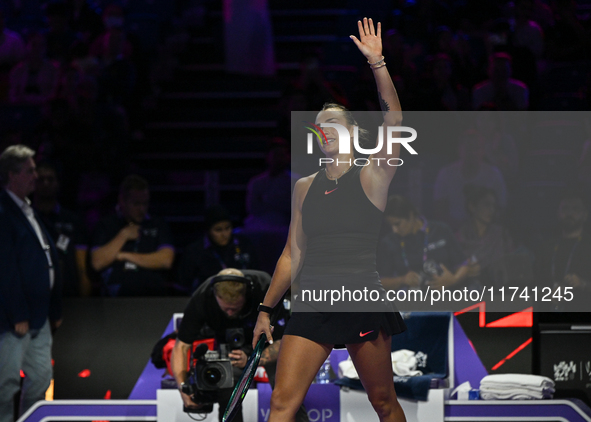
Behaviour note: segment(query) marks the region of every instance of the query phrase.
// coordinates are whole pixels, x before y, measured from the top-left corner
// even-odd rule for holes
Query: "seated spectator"
[[[96,82],[96,78],[100,70],[99,63],[97,59],[89,55],[89,46],[85,43],[81,41],[76,41],[71,47],[69,52],[70,56],[70,62],[62,66],[56,97],[66,99],[74,111],[78,109],[79,86],[83,84],[86,79],[90,79]]]
[[[94,270],[102,274],[102,294],[109,296],[158,296],[166,294],[166,270],[171,268],[174,258],[174,249],[169,228],[164,221],[151,217],[148,213],[150,195],[147,181],[136,175],[130,175],[123,180],[120,188],[117,213],[102,220],[97,225],[91,244],[91,262]]]
[[[469,218],[460,229],[457,234],[458,240],[466,256],[471,257],[473,262],[477,262],[480,267],[479,283],[487,286],[504,284],[509,279],[503,261],[504,257],[513,251],[512,241],[506,229],[495,221],[497,202],[494,190],[484,187],[471,185],[467,185],[463,188],[466,199],[466,207]]]
[[[290,147],[286,140],[281,138],[274,138],[267,156],[267,170],[249,180],[247,191],[246,206],[248,215],[245,221],[245,229],[258,231],[275,230],[287,230],[291,216],[291,189],[296,179],[290,171]]]
[[[489,164],[499,169],[502,174],[507,186],[511,186],[516,181],[518,169],[519,157],[519,151],[514,137],[507,131],[503,129],[503,123],[501,120],[501,112],[498,111],[495,104],[489,103],[483,103],[476,114],[475,125],[476,130],[485,138],[485,161]]]
[[[299,176],[290,172],[290,146],[284,138],[274,138],[267,156],[267,171],[254,177],[249,181],[247,190],[246,207],[248,214],[244,222],[244,233],[252,242],[255,249],[266,251],[264,255],[259,256],[259,269],[272,273],[284,247],[289,227],[291,216],[291,195],[292,189]]]
[[[515,79],[511,78],[512,68],[512,61],[511,56],[506,53],[498,52],[491,55],[489,59],[489,79],[482,82],[474,86],[472,94],[472,103],[473,109],[479,109],[482,104],[486,102],[492,102],[496,104],[499,110],[511,111],[512,110],[526,110],[529,105],[529,91],[527,86],[522,82]]]
[[[124,29],[125,18],[123,9],[118,4],[111,4],[106,6],[103,12],[103,23],[105,28],[105,32],[98,36],[91,45],[90,50],[91,55],[101,60],[107,55],[108,45],[108,41],[106,39],[112,31],[122,32],[125,36]],[[132,55],[133,49],[131,42],[124,37],[121,54],[123,55],[121,56],[129,59]]]
[[[12,31],[5,26],[5,20],[4,11],[0,7],[0,68],[3,72],[9,70],[17,63],[24,58],[26,51],[25,43],[20,35],[16,32]]]
[[[435,44],[432,51],[437,57],[441,54],[447,56],[453,70],[454,83],[460,84],[464,87],[470,87],[480,80],[479,76],[481,72],[480,59],[476,58],[481,55],[473,50],[478,47],[475,39],[479,37],[469,37],[465,32],[459,31],[453,32],[448,26],[441,26],[435,29]],[[467,93],[468,97],[469,102],[469,93]]]
[[[291,112],[293,110],[308,110],[307,100],[305,92],[294,84],[290,84],[283,93],[276,109],[278,114],[278,127],[277,132],[279,136],[289,139],[292,135]]]
[[[532,13],[531,18],[537,23],[541,26],[542,30],[546,30],[550,27],[555,23],[553,12],[549,5],[543,0],[534,0],[534,4]]]
[[[586,136],[586,140],[583,145],[581,154],[579,162],[578,177],[579,181],[589,187],[591,186],[591,118],[586,117],[583,122],[584,127]]]
[[[454,81],[453,72],[452,68],[453,64],[451,59],[446,53],[439,53],[435,56],[430,58],[429,63],[430,71],[420,84],[422,92],[422,102],[424,110],[445,110],[449,111],[456,110],[470,110],[469,91]]]
[[[523,45],[522,42],[532,41],[525,39],[518,39],[519,36],[525,37],[520,33],[523,28],[519,27],[519,23],[525,19],[521,16],[523,8],[518,5],[514,8],[512,3],[508,3],[506,13],[510,14],[513,10],[517,16],[509,18],[502,17],[494,20],[489,27],[486,40],[489,58],[499,54],[507,54],[511,59],[511,76],[513,80],[518,80],[527,86],[529,91],[528,102],[530,105],[536,93],[538,74],[538,68],[535,54],[527,45]],[[527,19],[523,24],[526,28],[530,28]]]
[[[45,108],[45,116],[34,129],[32,134],[33,144],[37,146],[38,157],[40,162],[51,162],[59,173],[69,175],[60,184],[61,202],[72,208],[76,201],[80,176],[83,172],[92,170],[97,162],[97,153],[92,144],[92,140],[96,133],[85,129],[75,112],[66,99],[62,98],[51,98]]]
[[[20,35],[16,32],[12,31],[5,27],[5,19],[4,12],[0,6],[0,101],[3,101],[8,98],[8,79],[9,71],[20,61],[24,58],[26,51],[25,43]]]
[[[99,35],[103,28],[103,27],[100,15],[96,10],[101,10],[95,5],[91,5],[88,0],[68,0],[71,10],[69,25],[74,31],[78,33],[81,38],[84,42],[89,42],[97,36]]]
[[[196,290],[199,285],[209,277],[226,268],[249,269],[258,269],[258,263],[254,250],[247,238],[233,232],[232,222],[229,213],[220,205],[214,205],[206,210],[205,221],[206,234],[199,240],[187,246],[184,252],[179,268],[179,285],[190,294]]]
[[[118,113],[125,112],[126,118],[131,127],[135,129],[142,122],[144,117],[141,112],[142,100],[150,90],[150,71],[154,55],[149,51],[156,46],[150,45],[142,45],[141,40],[135,36],[132,32],[127,30],[123,8],[118,4],[112,3],[105,7],[103,14],[103,23],[106,30],[94,40],[90,47],[90,55],[98,61],[100,68],[97,78],[99,85],[99,91],[98,102],[117,108]]]
[[[45,12],[48,26],[48,31],[46,35],[47,45],[47,54],[49,59],[62,63],[66,63],[69,58],[69,52],[70,48],[77,38],[76,34],[69,26],[70,9],[67,3],[63,1],[48,2]]]
[[[434,195],[436,218],[447,223],[453,228],[457,230],[466,219],[465,199],[463,189],[466,184],[471,184],[489,187],[495,191],[501,210],[506,206],[506,186],[501,172],[496,168],[484,162],[485,150],[485,140],[479,132],[470,130],[463,134],[460,140],[459,151],[460,159],[439,171],[434,186]]]
[[[104,44],[101,60],[99,61],[100,71],[98,75],[99,91],[99,102],[117,106],[130,107],[134,90],[136,78],[136,72],[133,63],[123,55],[125,44],[125,35],[123,31],[114,28],[102,37]]]
[[[535,7],[534,0],[517,0],[515,3],[515,17],[514,40],[514,45],[518,47],[525,47],[534,55],[537,60],[541,58],[544,51],[544,34],[540,25],[532,19]]]
[[[302,90],[306,98],[306,109],[313,109],[320,108],[326,101],[337,101],[338,103],[348,105],[349,101],[346,97],[342,87],[338,82],[327,80],[322,69],[323,65],[317,53],[310,53],[304,57],[300,64],[300,73],[296,83],[298,88]]]
[[[33,206],[38,213],[53,239],[56,245],[62,276],[63,296],[90,296],[92,287],[86,272],[87,246],[88,242],[85,228],[82,219],[75,213],[62,207],[58,201],[60,186],[55,168],[51,164],[41,163],[37,165],[37,177],[33,199]]]
[[[573,0],[553,0],[549,3],[555,18],[554,24],[547,30],[546,45],[546,56],[551,61],[577,61],[589,59],[590,55],[591,43],[589,39],[588,29],[585,28],[585,22],[577,17],[577,3]]]
[[[565,192],[560,203],[558,211],[558,220],[560,228],[560,232],[557,237],[541,247],[536,255],[535,270],[540,285],[554,288],[561,287],[572,287],[575,301],[565,306],[577,305],[580,309],[581,303],[588,308],[588,300],[591,290],[591,239],[585,228],[588,215],[588,207],[586,203],[586,199],[581,191],[573,189]]]
[[[388,228],[387,232],[378,245],[377,266],[383,285],[388,289],[429,287],[438,288],[443,286],[457,288],[465,286],[470,277],[478,275],[479,267],[467,259],[451,230],[446,224],[434,221],[429,221],[419,214],[414,205],[407,199],[401,196],[396,195],[389,197],[384,214]]]
[[[232,73],[263,76],[275,76],[276,69],[273,34],[268,4],[268,0],[226,0],[223,2],[224,26],[225,68],[227,72]]]
[[[11,71],[9,77],[9,98],[12,103],[17,103],[34,104],[39,105],[44,103],[53,96],[57,88],[59,79],[59,67],[46,57],[46,41],[42,34],[36,33],[31,36],[27,44],[27,52],[26,59],[15,66]]]
[[[74,69],[78,74],[78,79],[82,79],[85,77],[89,77],[96,78],[100,70],[100,64],[98,59],[90,54],[90,47],[86,42],[78,41],[72,45],[70,50],[71,58],[70,67]]]
[[[412,61],[408,50],[411,48],[405,42],[403,35],[395,29],[389,29],[382,38],[384,53],[392,64],[388,64],[390,73],[400,78],[403,82],[404,87],[409,88],[416,86],[416,76],[417,70],[415,65]]]

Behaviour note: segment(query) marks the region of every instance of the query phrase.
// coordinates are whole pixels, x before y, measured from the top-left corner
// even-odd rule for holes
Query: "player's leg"
[[[391,337],[382,331],[375,341],[369,341],[362,343],[352,344],[348,344],[347,348],[364,387],[368,395],[369,400],[381,421],[394,422],[406,422],[404,413],[397,399],[393,381],[393,372],[391,358]]]
[[[321,366],[332,350],[332,345],[320,344],[299,336],[285,335],[282,337],[277,366],[275,387],[272,393],[269,422],[286,422],[295,420],[295,415],[304,399],[309,387]]]
[[[275,387],[275,381],[276,377],[277,361],[265,364],[265,368],[268,378],[269,378],[269,382],[273,390]],[[307,415],[307,411],[303,403],[302,403],[298,409],[296,413],[295,418],[296,422],[309,422],[309,419]]]

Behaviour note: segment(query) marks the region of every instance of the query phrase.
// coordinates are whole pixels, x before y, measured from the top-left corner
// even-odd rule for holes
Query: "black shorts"
[[[283,335],[291,335],[303,337],[318,343],[331,344],[338,348],[344,345],[376,340],[381,330],[390,335],[398,334],[406,330],[406,326],[398,311],[393,312],[293,312]]]

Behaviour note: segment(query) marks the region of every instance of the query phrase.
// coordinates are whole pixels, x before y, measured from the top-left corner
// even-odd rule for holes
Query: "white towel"
[[[525,393],[538,393],[548,391],[552,393],[556,391],[551,387],[533,388],[524,386],[502,385],[504,384],[493,385],[489,384],[483,385],[481,383],[480,391],[487,391],[493,392],[500,391],[513,390],[517,390],[521,391]]]
[[[339,378],[346,377],[353,379],[359,379],[358,373],[357,372],[354,366],[350,356],[349,356],[347,360],[341,361],[338,365],[338,376]]]
[[[496,374],[486,376],[481,380],[480,387],[480,397],[485,400],[491,400],[498,399],[502,400],[513,399],[537,399],[552,398],[554,391],[554,382],[549,378],[537,375],[521,374]]]
[[[501,390],[480,390],[480,395],[481,399],[486,400],[506,400],[510,399],[514,400],[529,399],[548,399],[553,397],[554,389],[549,389],[542,391],[535,392],[533,391],[526,391],[522,389],[505,389]]]
[[[415,356],[415,352],[406,349],[402,349],[391,353],[392,365],[394,374],[400,376],[416,376],[424,374],[420,370],[416,370],[417,360]],[[349,356],[347,360],[340,362],[338,366],[338,372],[339,378],[346,377],[353,379],[360,379],[354,366],[350,356]]]
[[[417,364],[417,360],[415,356],[415,352],[406,349],[402,349],[391,353],[391,357],[393,368],[394,373],[399,376],[416,376],[424,374],[420,370],[416,370]]]
[[[481,381],[481,390],[483,385],[489,385],[493,386],[497,385],[536,388],[554,388],[554,381],[547,377],[527,374],[495,374],[485,376]]]

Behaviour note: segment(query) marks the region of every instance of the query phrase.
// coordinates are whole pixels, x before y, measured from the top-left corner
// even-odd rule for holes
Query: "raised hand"
[[[363,21],[358,21],[359,39],[353,35],[350,36],[364,56],[367,58],[370,63],[375,63],[382,59],[381,23],[378,21],[377,28],[377,32],[374,28],[373,20],[370,18],[364,18]]]

